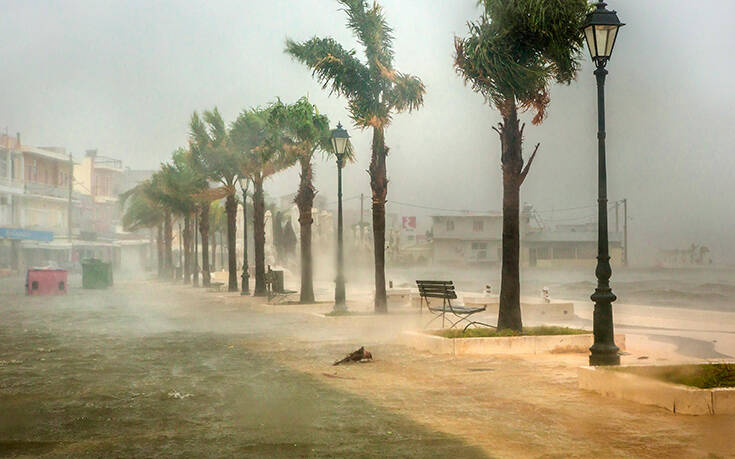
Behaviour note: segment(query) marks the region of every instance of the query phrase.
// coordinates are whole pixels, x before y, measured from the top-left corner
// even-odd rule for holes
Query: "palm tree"
[[[161,206],[152,198],[151,187],[154,185],[150,179],[142,182],[135,187],[120,195],[120,204],[123,209],[122,222],[125,231],[135,231],[145,228],[156,229],[157,238],[156,240],[158,273],[159,278],[163,276],[164,249],[163,236],[163,219]]]
[[[279,118],[287,141],[286,153],[295,161],[299,163],[301,169],[299,186],[294,201],[299,211],[301,278],[300,303],[313,303],[315,299],[313,285],[312,230],[312,208],[317,191],[313,184],[313,157],[319,151],[331,153],[329,121],[325,115],[320,114],[316,106],[311,104],[305,96],[292,105],[285,105],[279,102],[274,105],[274,115]]]
[[[240,154],[241,161],[240,165],[242,174],[246,176],[253,184],[253,232],[255,255],[255,281],[254,296],[266,296],[265,275],[265,203],[263,185],[264,181],[269,177],[293,164],[293,160],[286,155],[283,147],[285,140],[281,131],[281,127],[277,113],[276,104],[265,109],[257,108],[243,111],[233,123],[230,130],[230,135],[233,149]]]
[[[227,224],[227,218],[222,205],[220,201],[212,201],[209,206],[209,232],[211,236],[211,259],[212,257],[211,264],[216,271],[217,262],[216,264],[217,250],[217,235],[225,231]]]
[[[159,237],[163,242],[163,249],[159,259],[160,267],[159,277],[168,280],[173,280],[173,266],[172,243],[173,236],[172,227],[172,212],[167,202],[167,198],[165,192],[164,181],[160,170],[153,174],[146,184],[141,190],[149,200],[157,206],[161,214],[162,223],[159,233]]]
[[[231,147],[228,131],[218,109],[203,112],[203,121],[195,111],[190,120],[190,143],[194,160],[198,164],[198,168],[207,179],[221,183],[226,193],[225,211],[227,215],[228,267],[229,274],[228,281],[228,291],[234,292],[238,290],[237,277],[236,242],[236,227],[237,201],[235,197],[236,186],[240,173],[240,157]]]
[[[483,12],[478,21],[469,23],[469,37],[455,39],[455,68],[471,87],[499,110],[503,121],[492,128],[500,135],[503,178],[503,215],[502,272],[498,329],[522,330],[522,323],[520,305],[519,258],[519,218],[520,188],[528,173],[539,145],[537,144],[524,167],[522,147],[524,125],[519,126],[518,111],[535,110],[532,124],[539,124],[543,121],[550,100],[549,85],[553,82],[568,84],[576,77],[582,43],[581,27],[587,8],[586,0],[482,0]]]
[[[376,1],[370,6],[367,0],[339,0],[344,7],[348,20],[347,24],[363,47],[365,52],[366,62],[359,61],[354,50],[347,50],[331,38],[314,38],[300,43],[290,40],[286,41],[286,52],[313,70],[313,75],[331,92],[348,98],[348,109],[356,126],[362,129],[372,128],[372,155],[368,173],[371,180],[375,267],[375,312],[387,312],[385,284],[385,205],[388,185],[386,159],[389,150],[385,143],[385,129],[391,122],[392,114],[417,109],[422,106],[425,87],[419,78],[393,69],[393,33],[384,16],[381,6]]]
[[[192,218],[200,205],[197,198],[208,186],[206,179],[191,166],[193,162],[191,152],[179,149],[173,153],[171,162],[162,164],[160,172],[164,188],[162,198],[167,206],[176,214],[184,218],[184,282],[189,284],[192,270],[191,252],[192,246]]]

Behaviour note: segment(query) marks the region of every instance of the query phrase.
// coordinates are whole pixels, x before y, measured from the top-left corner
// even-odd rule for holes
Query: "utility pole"
[[[69,165],[70,167],[68,179],[68,192],[67,225],[67,236],[70,246],[69,259],[70,264],[73,259],[72,230],[72,212],[73,206],[72,202],[73,180],[73,168],[74,166],[72,154],[70,151],[69,156]]]
[[[627,198],[622,200],[623,202],[623,217],[624,221],[623,225],[624,233],[624,241],[623,260],[624,266],[628,267],[628,227],[627,204]]]
[[[619,205],[621,201],[617,201],[613,204],[615,204],[615,232],[618,233],[619,231]]]

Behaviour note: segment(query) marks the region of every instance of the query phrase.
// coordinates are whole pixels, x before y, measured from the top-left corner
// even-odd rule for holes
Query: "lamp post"
[[[331,130],[331,138],[333,150],[337,159],[338,179],[338,213],[337,236],[337,271],[335,293],[335,299],[334,312],[343,312],[347,310],[345,298],[344,256],[343,251],[343,219],[342,196],[342,170],[349,140],[349,135],[339,122],[336,129]]]
[[[249,183],[247,178],[240,177],[239,182],[241,187],[243,200],[242,204],[243,210],[243,263],[241,279],[241,296],[249,295],[249,279],[248,266],[247,243],[247,208],[246,204],[247,200],[247,191]]]
[[[616,299],[609,282],[612,272],[610,262],[608,238],[605,133],[604,84],[607,73],[605,67],[611,56],[618,30],[623,24],[619,20],[615,11],[607,10],[605,2],[597,2],[595,10],[587,14],[583,28],[590,54],[596,66],[594,73],[597,81],[598,115],[598,251],[596,272],[597,286],[591,298],[594,303],[593,324],[594,343],[590,349],[589,365],[620,365],[619,349],[614,342],[614,332],[612,304]]]

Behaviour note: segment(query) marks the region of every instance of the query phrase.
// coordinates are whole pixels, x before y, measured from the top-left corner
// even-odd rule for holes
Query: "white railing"
[[[20,180],[12,179],[8,177],[2,176],[0,176],[0,186],[4,186],[9,187],[23,189],[24,187],[24,182]]]

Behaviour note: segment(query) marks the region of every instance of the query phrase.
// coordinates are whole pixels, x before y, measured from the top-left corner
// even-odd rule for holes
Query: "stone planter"
[[[574,318],[574,303],[553,300],[549,303],[537,302],[529,298],[523,298],[521,304],[521,311],[523,319],[536,320],[568,320]],[[488,313],[498,315],[499,299],[497,296],[464,296],[464,304],[471,306],[485,306]]]
[[[735,414],[735,388],[724,388],[702,389],[658,380],[648,377],[604,367],[581,367],[578,371],[578,382],[581,389],[591,390],[606,396],[664,408],[675,413],[694,415]]]
[[[457,356],[506,355],[512,355],[554,353],[585,353],[593,343],[593,334],[573,335],[525,336],[475,338],[445,338],[428,333],[408,331],[402,334],[402,343],[414,348],[436,354],[445,354]],[[616,335],[615,339],[616,343],[621,349],[625,349],[625,335]]]

